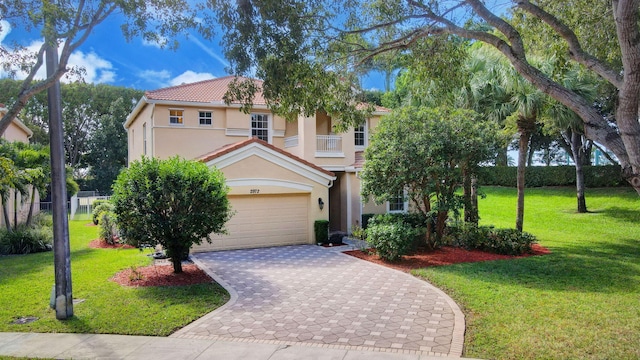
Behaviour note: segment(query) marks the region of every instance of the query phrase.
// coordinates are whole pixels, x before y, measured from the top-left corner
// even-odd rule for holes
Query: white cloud
[[[86,54],[80,51],[73,52],[69,58],[68,67],[77,67],[84,68],[85,72],[83,77],[85,82],[90,83],[109,83],[115,81],[116,74],[110,61],[108,61],[98,56],[94,51]]]
[[[155,70],[145,70],[138,73],[138,76],[145,79],[146,80],[154,80],[163,82],[170,78],[171,76],[170,72],[167,70],[153,71]]]
[[[67,68],[82,68],[84,71],[83,78],[86,83],[108,83],[115,82],[116,74],[112,65],[109,61],[102,58],[93,51],[86,54],[81,51],[75,51],[69,58]],[[32,54],[36,54],[44,43],[42,40],[34,40],[24,48],[23,55]],[[0,42],[3,40],[10,30],[9,24],[2,20],[0,34]],[[46,79],[46,66],[43,64],[37,72],[34,78],[38,80]],[[27,73],[16,68],[15,79],[22,80],[27,77]],[[61,79],[62,83],[77,80],[77,76],[69,74]],[[6,76],[6,73],[0,71],[0,76]]]
[[[0,20],[0,44],[3,42],[7,35],[11,32],[11,28],[10,24],[6,21],[4,20]]]
[[[185,83],[189,83],[216,78],[213,74],[209,73],[197,73],[193,71],[188,70],[174,78],[168,83],[173,86],[178,85]]]

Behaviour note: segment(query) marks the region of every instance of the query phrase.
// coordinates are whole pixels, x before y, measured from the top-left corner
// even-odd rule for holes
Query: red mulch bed
[[[462,248],[446,246],[434,251],[418,250],[414,254],[402,256],[402,260],[395,262],[388,262],[381,259],[374,253],[369,253],[357,250],[343,252],[349,255],[368,261],[386,266],[407,272],[416,269],[433,266],[451,265],[451,264],[498,260],[550,254],[549,250],[535,243],[532,247],[532,253],[518,256],[504,255],[497,254],[476,250],[466,250]]]
[[[179,286],[206,283],[212,283],[213,281],[206,273],[195,265],[191,264],[182,264],[183,273],[177,274],[173,273],[173,265],[154,265],[143,267],[135,268],[136,275],[132,274],[134,270],[128,269],[116,273],[110,280],[115,282],[123,286],[137,287],[158,286]]]
[[[95,239],[90,242],[89,245],[90,248],[98,248],[103,249],[107,248],[111,249],[120,248],[129,249],[136,248],[132,246],[127,244],[111,244],[105,243],[107,242],[102,239]]]

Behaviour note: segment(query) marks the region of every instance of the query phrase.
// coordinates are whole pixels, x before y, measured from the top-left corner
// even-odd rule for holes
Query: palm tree
[[[547,100],[546,96],[527,81],[492,48],[478,45],[473,48],[470,64],[474,75],[470,85],[475,105],[478,111],[499,122],[505,124],[506,128],[515,128],[519,134],[519,148],[517,178],[517,202],[516,229],[522,231],[523,227],[524,211],[525,171],[529,143],[532,135],[536,130],[540,114],[544,107]]]

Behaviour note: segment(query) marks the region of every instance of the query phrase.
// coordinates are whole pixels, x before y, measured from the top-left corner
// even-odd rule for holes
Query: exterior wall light
[[[323,210],[325,202],[324,204],[324,201],[321,199],[323,198],[318,198],[318,205],[321,211]]]

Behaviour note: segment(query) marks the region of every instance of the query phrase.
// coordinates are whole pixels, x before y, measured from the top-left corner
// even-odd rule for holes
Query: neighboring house
[[[378,107],[366,124],[342,134],[332,133],[334,119],[321,111],[311,117],[299,117],[296,121],[288,122],[283,118],[273,115],[266,105],[261,93],[256,94],[251,114],[240,112],[240,104],[225,105],[223,97],[234,78],[230,76],[146,92],[124,124],[128,134],[129,162],[145,156],[164,159],[177,155],[190,159],[197,159],[223,171],[230,189],[229,198],[235,214],[227,225],[229,235],[215,237],[213,244],[204,244],[192,250],[196,251],[309,243],[314,243],[313,223],[317,220],[330,220],[330,230],[349,232],[353,225],[360,225],[363,213],[383,213],[387,211],[403,211],[406,207],[402,198],[391,204],[379,206],[361,201],[358,173],[363,167],[363,152],[369,140],[369,132],[389,110]],[[263,82],[255,80],[259,88]]]
[[[5,140],[12,142],[17,141],[28,143],[30,138],[34,133],[23,123],[19,119],[14,119],[13,121],[1,136]],[[14,197],[17,196],[18,210],[18,222],[24,221],[27,216],[29,208],[29,201],[22,203],[20,199],[20,195],[12,191],[10,194],[10,200],[8,206],[9,218],[13,221],[14,210],[13,201]],[[5,227],[4,216],[2,208],[0,206],[0,226]],[[0,118],[6,114],[7,110],[3,104],[0,104]]]

